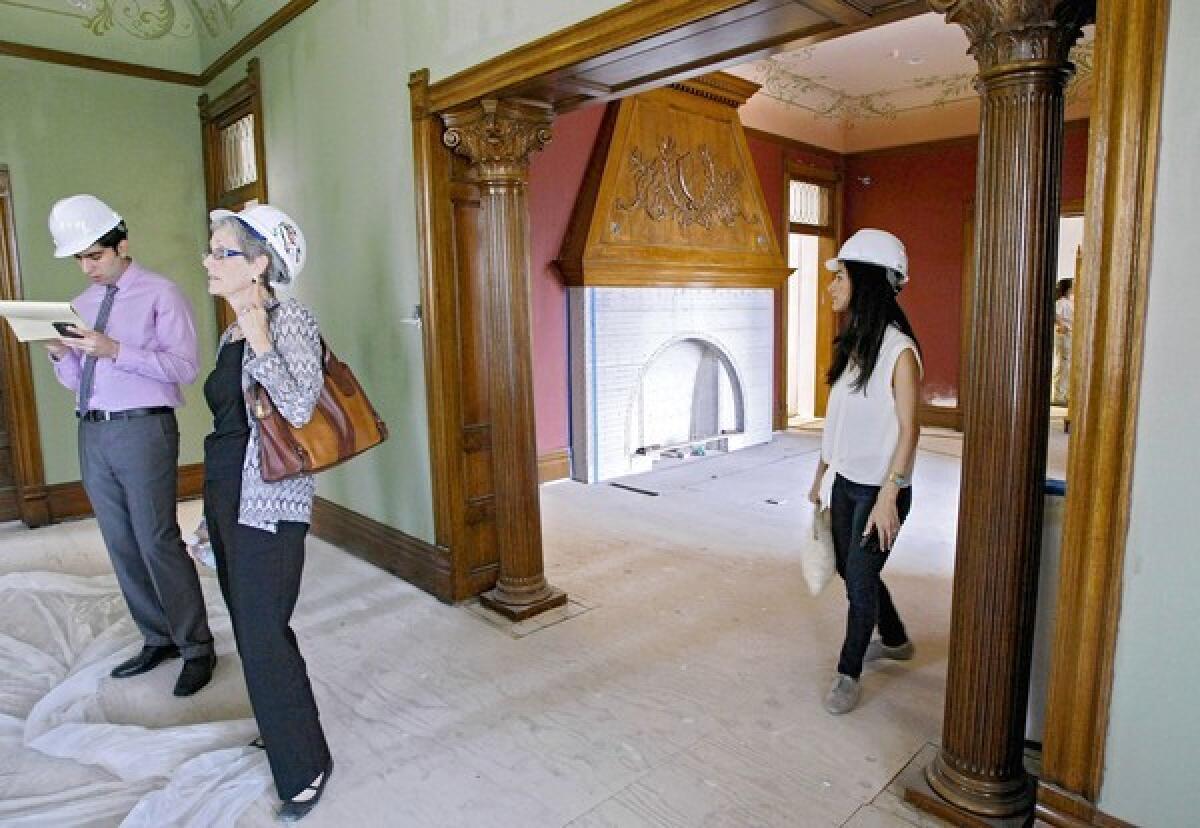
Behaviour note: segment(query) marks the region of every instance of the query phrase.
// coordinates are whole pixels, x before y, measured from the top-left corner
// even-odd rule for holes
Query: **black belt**
[[[173,412],[173,408],[166,406],[137,408],[115,411],[92,410],[82,413],[76,411],[76,416],[86,421],[105,421],[136,418]]]

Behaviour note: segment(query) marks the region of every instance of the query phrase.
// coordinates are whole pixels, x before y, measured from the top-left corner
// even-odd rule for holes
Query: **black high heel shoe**
[[[298,796],[310,791],[316,792],[310,797],[303,800],[292,799],[284,800],[277,814],[280,821],[286,823],[295,822],[303,818],[317,805],[332,774],[333,762],[332,757],[324,770],[313,783],[306,787]]]

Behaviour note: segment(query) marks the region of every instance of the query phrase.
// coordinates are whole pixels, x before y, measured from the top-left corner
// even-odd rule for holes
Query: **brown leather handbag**
[[[293,426],[279,413],[266,390],[257,384],[246,393],[248,405],[258,423],[261,475],[264,481],[276,482],[304,474],[311,474],[336,466],[383,442],[389,436],[386,425],[376,412],[349,367],[335,356],[322,338],[323,386],[311,420],[300,428]]]

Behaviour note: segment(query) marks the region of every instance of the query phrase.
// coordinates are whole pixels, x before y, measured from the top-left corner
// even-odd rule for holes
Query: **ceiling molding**
[[[795,48],[730,69],[733,74],[761,83],[760,95],[815,118],[842,124],[846,128],[869,121],[892,120],[907,113],[978,100],[974,84],[978,71],[964,49],[960,62],[942,60],[928,73],[907,72],[896,78],[892,70],[893,61],[903,59],[899,49],[892,49],[890,56],[884,57],[877,38],[862,42],[858,50],[867,49],[861,57],[856,51],[851,69],[846,66],[848,42],[841,43],[832,54],[825,43]],[[1066,90],[1066,103],[1089,100],[1094,68],[1094,36],[1077,43],[1070,56],[1076,68]],[[919,53],[946,54],[941,34],[930,42],[927,23],[908,29],[917,40],[914,53],[906,62],[916,65],[925,60]],[[862,69],[870,69],[871,82],[863,83]],[[938,32],[946,25],[939,21]]]
[[[210,83],[222,72],[231,66],[250,51],[265,41],[318,2],[318,0],[291,0],[231,48],[204,70],[200,77],[203,85]]]
[[[120,61],[83,55],[75,53],[15,43],[0,40],[0,55],[8,56],[67,66],[164,82],[192,86],[202,86],[201,75],[197,75]]]
[[[213,62],[199,75],[144,65],[0,40],[0,56],[8,56],[144,79],[195,87],[205,87],[241,58],[275,34],[318,2],[318,0],[291,0]]]

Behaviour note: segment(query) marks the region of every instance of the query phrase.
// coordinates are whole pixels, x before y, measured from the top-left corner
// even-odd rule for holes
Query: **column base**
[[[487,608],[500,614],[512,621],[523,621],[550,609],[563,606],[568,602],[566,593],[547,584],[535,593],[529,594],[524,592],[515,594],[498,584],[494,589],[480,595],[480,603]]]
[[[910,786],[911,801],[919,807],[932,813],[940,813],[932,807],[948,808],[976,821],[955,821],[961,825],[982,826],[1024,824],[1032,812],[1035,800],[1035,787],[1033,779],[1023,769],[1019,778],[997,782],[981,781],[953,769],[944,758],[944,753],[940,753],[924,771],[924,785]],[[926,786],[934,801],[928,802],[922,791]]]

